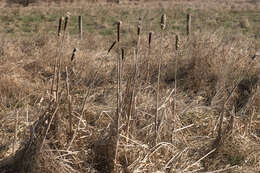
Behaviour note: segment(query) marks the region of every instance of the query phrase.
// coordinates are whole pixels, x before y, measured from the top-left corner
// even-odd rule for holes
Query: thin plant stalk
[[[163,47],[162,42],[163,44],[163,35],[164,37],[163,31],[165,30],[166,24],[166,16],[164,13],[161,18],[161,32],[160,47],[161,45],[160,52],[160,56],[158,66],[158,72],[157,83],[156,100],[156,107],[155,124],[155,144],[157,144],[158,136],[158,123],[159,109],[159,105],[160,89],[160,80],[161,68],[163,52],[162,51]]]
[[[180,36],[176,35],[175,49],[176,53],[175,64],[175,75],[174,80],[175,78],[174,83],[174,92],[175,94],[174,99],[174,103],[173,118],[173,123],[176,117],[176,112],[177,104],[176,102],[177,98],[176,100],[177,94],[177,80],[178,64],[178,57],[179,41],[179,37]],[[173,144],[173,136],[171,138]],[[173,125],[173,130],[174,128],[174,123]],[[171,134],[173,135],[173,133]]]
[[[118,54],[117,63],[117,104],[116,119],[115,123],[116,127],[115,126],[116,134],[116,144],[115,149],[114,162],[116,173],[117,171],[117,158],[118,152],[119,134],[120,121],[121,115],[121,59],[120,52],[121,54],[120,47],[120,28],[122,23],[120,20],[117,24],[117,39],[118,45],[117,50]]]
[[[13,150],[12,148],[13,152],[12,150],[13,154],[15,150],[15,146],[17,139],[17,135],[18,129],[17,131],[18,127],[18,123],[19,119],[18,121],[19,117],[19,114],[17,110],[16,114],[16,118],[15,129],[14,139],[13,144]]]

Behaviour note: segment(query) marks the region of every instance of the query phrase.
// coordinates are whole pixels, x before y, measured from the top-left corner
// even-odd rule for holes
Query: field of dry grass
[[[192,0],[182,1],[123,1],[119,4],[100,0],[96,2],[88,1],[76,1],[69,3],[35,2],[26,7],[16,4],[4,3],[0,11],[0,172],[7,173],[82,173],[107,173],[112,172],[133,173],[216,172],[260,173],[260,90],[259,86],[260,68],[260,3],[256,1],[233,0],[229,1]],[[78,15],[83,17],[83,39],[78,38]],[[58,23],[61,16],[68,16],[67,26],[64,31],[65,18],[63,18],[60,37],[58,34]],[[191,16],[191,28],[189,36],[186,30],[186,20],[188,12]],[[166,23],[161,23],[162,14],[166,14]],[[118,42],[118,21],[122,21],[119,32],[120,38]],[[136,34],[139,25],[141,34]],[[116,44],[111,48],[112,43]]]

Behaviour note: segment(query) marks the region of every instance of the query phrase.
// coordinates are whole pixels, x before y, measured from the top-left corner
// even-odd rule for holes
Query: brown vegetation
[[[114,37],[110,40],[95,33],[83,33],[82,39],[70,33],[68,29],[58,27],[59,19],[57,17],[57,33],[36,33],[29,38],[21,36],[16,38],[2,36],[3,43],[0,55],[0,172],[76,172],[104,173],[109,172],[205,172],[209,171],[228,172],[256,172],[260,170],[260,92],[259,87],[260,65],[255,46],[258,40],[241,33],[228,33],[224,28],[217,28],[213,31],[199,31],[191,26],[189,35],[167,30],[168,24],[172,20],[168,16],[163,23],[166,30],[152,33],[141,25],[142,16],[136,16],[136,26],[123,20],[120,26],[119,38],[114,25]],[[68,15],[68,27],[72,24]],[[114,45],[108,53],[109,46]],[[159,22],[161,16],[156,16]]]

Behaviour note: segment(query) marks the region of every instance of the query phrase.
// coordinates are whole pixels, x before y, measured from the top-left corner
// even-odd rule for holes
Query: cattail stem
[[[157,144],[158,136],[159,129],[158,128],[159,126],[158,125],[159,109],[159,105],[160,89],[160,78],[161,68],[163,52],[162,51],[163,47],[162,43],[163,45],[163,36],[164,38],[163,31],[165,30],[166,26],[166,14],[163,14],[161,18],[161,31],[160,48],[161,46],[160,51],[160,55],[158,67],[158,72],[157,85],[156,102],[156,107],[155,124],[155,144]]]
[[[72,135],[73,134],[72,123],[72,98],[69,94],[68,98],[68,102],[69,116],[69,134]]]
[[[121,58],[120,53],[121,55],[120,46],[120,27],[122,22],[120,20],[117,25],[117,39],[118,45],[117,50],[118,54],[117,63],[117,104],[116,119],[115,123],[116,127],[116,142],[114,160],[115,170],[117,170],[117,165],[116,167],[118,151],[119,135],[119,131],[121,115]]]
[[[174,103],[173,118],[173,120],[171,121],[175,122],[176,114],[176,110],[177,104],[176,102],[177,98],[176,100],[177,94],[177,80],[178,64],[178,57],[179,41],[179,36],[177,35],[176,34],[175,50],[176,50],[175,65],[174,83],[174,94],[175,92]],[[172,142],[173,144],[174,139],[172,138],[174,138],[173,134],[174,135],[172,131],[171,143]],[[173,127],[172,128],[174,132],[174,122],[173,124]]]
[[[16,113],[16,117],[15,130],[14,138],[13,145],[13,150],[12,148],[13,152],[12,150],[13,154],[15,150],[15,146],[17,139],[17,130],[18,132],[17,128],[18,130],[18,125],[19,119],[18,121],[19,115],[18,110]]]

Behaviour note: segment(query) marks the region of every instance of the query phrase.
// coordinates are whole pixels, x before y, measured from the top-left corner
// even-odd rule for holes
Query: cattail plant
[[[167,19],[166,14],[163,14],[161,17],[161,23],[160,23],[161,25],[161,29],[164,30],[165,30],[166,26],[166,23]]]
[[[62,23],[64,19],[65,18],[61,17],[59,18],[58,31],[58,37],[62,36],[61,35],[61,31]]]
[[[148,35],[148,49],[147,64],[147,71],[146,78],[146,82],[148,82],[150,73],[149,74],[150,68],[150,62],[151,50],[152,36],[153,32],[150,31]]]
[[[125,52],[124,48],[121,48],[121,59],[124,60],[125,58]]]
[[[76,53],[78,50],[78,48],[74,48],[72,54],[71,58],[71,62],[75,59],[76,55]]]
[[[13,150],[12,152],[14,153],[16,141],[17,141],[17,137],[18,129],[19,115],[18,110],[16,113],[16,120],[14,132],[15,132],[14,136],[13,147],[12,151]]]
[[[130,127],[130,122],[132,115],[135,111],[134,109],[135,105],[135,94],[136,84],[137,68],[137,64],[139,52],[140,39],[142,26],[142,20],[140,16],[138,20],[137,31],[137,36],[138,36],[137,40],[136,49],[134,53],[134,71],[133,76],[132,76],[129,78],[127,87],[129,92],[130,97],[129,100],[129,104],[130,102],[127,112],[127,123],[126,131],[127,141],[126,141],[128,144],[128,138]]]
[[[189,14],[187,14],[187,36],[189,36],[191,32],[191,15]]]
[[[65,19],[64,28],[63,29],[65,33],[67,28],[69,17],[70,19],[70,14],[69,11],[66,15]]]
[[[70,94],[70,90],[69,79],[69,74],[67,66],[65,67],[66,73],[66,83],[67,97],[68,105],[69,121],[69,133],[71,136],[73,132],[72,131],[72,98]]]
[[[114,41],[108,50],[107,54],[111,53],[110,52],[116,44],[117,42],[118,41]]]
[[[117,105],[116,116],[115,123],[116,139],[115,144],[116,142],[115,150],[114,161],[114,165],[116,165],[118,152],[119,134],[120,121],[121,117],[121,59],[120,52],[121,54],[120,47],[120,31],[122,22],[120,20],[117,24],[117,37],[118,47],[117,53],[118,51],[117,66]],[[115,169],[117,169],[117,166],[115,166]]]
[[[175,97],[174,103],[173,118],[173,122],[174,122],[176,115],[176,109],[177,105],[176,102],[177,98],[176,100],[177,94],[177,80],[178,64],[178,54],[179,56],[178,52],[180,45],[179,36],[178,33],[175,37],[175,49],[176,53],[175,62],[175,72],[174,76],[175,74],[174,79],[175,79],[174,82],[174,91],[175,95],[174,99]],[[172,134],[172,137],[171,138],[173,144],[173,132]],[[173,125],[173,130],[174,128],[174,123]]]
[[[82,39],[82,16],[78,16],[78,22],[79,34],[79,38]]]
[[[160,50],[160,56],[158,66],[158,70],[157,85],[156,102],[156,107],[155,124],[155,142],[157,145],[158,135],[158,123],[159,109],[159,105],[160,89],[160,78],[161,68],[163,52],[162,51],[163,47],[162,43],[163,45],[163,31],[165,30],[166,26],[166,14],[163,14],[161,18],[161,32],[160,47],[161,47]]]

